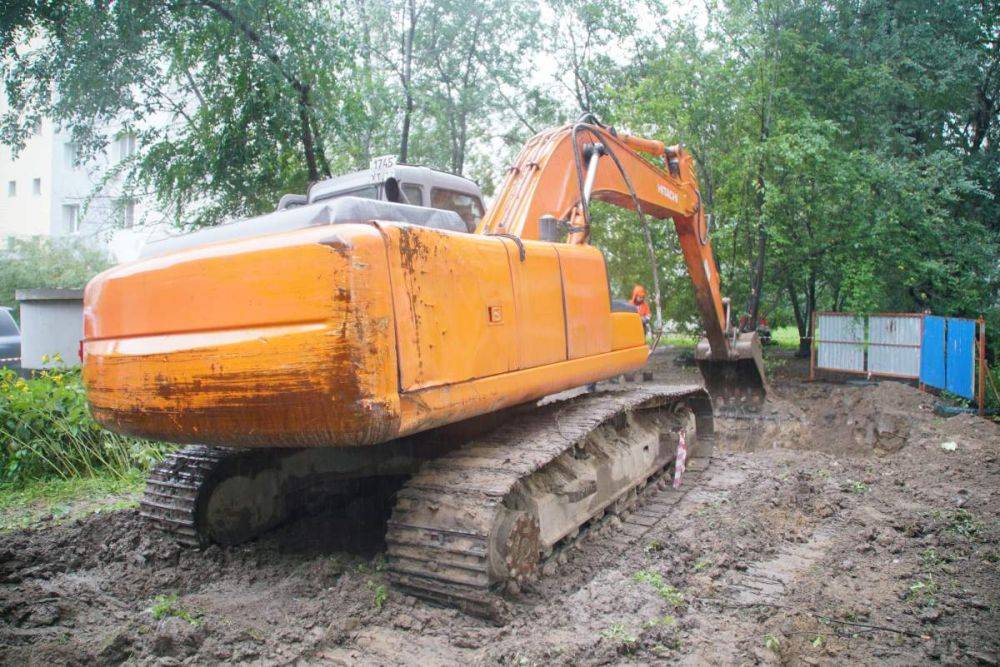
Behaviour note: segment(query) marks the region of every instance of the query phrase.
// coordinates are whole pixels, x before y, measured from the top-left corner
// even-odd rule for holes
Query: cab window
[[[431,188],[431,207],[441,209],[454,211],[459,215],[470,229],[475,229],[483,215],[483,206],[478,197],[468,194],[452,190],[439,188]]]
[[[351,190],[337,192],[327,193],[316,198],[315,201],[323,201],[348,196],[370,199],[379,199],[379,186],[375,184]]]
[[[422,190],[421,186],[416,184],[404,183],[401,188],[409,204],[416,206],[423,206],[422,195]]]

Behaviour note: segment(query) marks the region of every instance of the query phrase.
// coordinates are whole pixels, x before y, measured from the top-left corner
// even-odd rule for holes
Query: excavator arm
[[[524,239],[549,240],[565,238],[568,243],[585,244],[590,240],[589,200],[598,199],[660,220],[673,219],[706,333],[695,354],[710,391],[718,399],[760,400],[767,391],[757,334],[737,334],[730,325],[727,299],[723,299],[692,157],[680,146],[667,146],[661,142],[621,134],[592,120],[543,131],[528,142],[521,152],[478,229],[479,233],[517,236]],[[640,155],[639,151],[664,160],[664,169]]]

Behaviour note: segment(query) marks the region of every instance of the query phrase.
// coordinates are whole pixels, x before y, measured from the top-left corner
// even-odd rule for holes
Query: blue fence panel
[[[946,318],[928,315],[924,317],[921,347],[920,370],[920,381],[925,384],[940,389],[946,389],[946,338],[945,334],[946,324]]]
[[[976,321],[948,317],[947,338],[946,369],[946,390],[969,399],[974,399],[974,370]]]

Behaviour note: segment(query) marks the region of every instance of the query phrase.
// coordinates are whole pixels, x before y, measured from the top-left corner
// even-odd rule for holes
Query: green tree
[[[773,317],[794,319],[804,337],[815,309],[932,309],[936,312],[971,315],[996,310],[999,248],[994,209],[997,191],[996,118],[985,119],[996,100],[997,38],[995,8],[962,0],[935,4],[912,1],[805,5],[787,0],[725,0],[710,5],[707,28],[689,24],[664,26],[663,38],[634,63],[629,86],[616,96],[616,113],[666,141],[684,141],[698,160],[705,203],[715,222],[714,243],[728,292],[753,315],[759,307]]]
[[[3,17],[0,45],[10,109],[0,121],[0,137],[16,149],[22,145],[40,116],[53,117],[70,130],[85,157],[99,152],[113,139],[105,128],[119,125],[138,134],[139,153],[121,168],[129,185],[151,184],[162,208],[173,212],[176,220],[194,226],[268,210],[285,189],[303,190],[307,183],[351,164],[358,153],[355,128],[364,116],[364,104],[356,98],[370,89],[354,83],[356,46],[339,4],[300,0],[278,4],[257,0],[197,0],[193,2],[156,4],[134,0],[110,3],[21,1]]]
[[[464,173],[472,144],[487,145],[495,135],[503,135],[511,122],[530,127],[531,108],[523,104],[530,54],[536,40],[537,10],[525,0],[488,0],[472,3],[455,0],[383,0],[373,3],[358,3],[358,13],[372,66],[382,71],[381,77],[389,84],[399,123],[398,153],[400,161],[436,167],[459,174]]]
[[[19,289],[46,288],[83,288],[90,279],[110,265],[110,259],[105,251],[73,238],[32,237],[28,238],[8,238],[0,251],[0,306],[16,307],[15,291]]]

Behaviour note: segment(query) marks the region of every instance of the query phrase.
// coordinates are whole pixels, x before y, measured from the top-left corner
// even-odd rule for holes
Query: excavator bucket
[[[706,387],[717,407],[743,407],[754,409],[762,404],[769,389],[764,371],[761,346],[758,335],[754,332],[739,334],[732,348],[731,356],[725,360],[714,357],[708,339],[702,339],[696,348],[695,358],[704,379]]]

